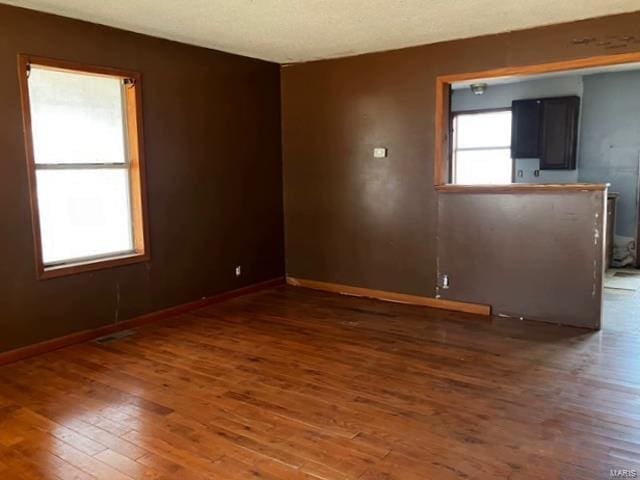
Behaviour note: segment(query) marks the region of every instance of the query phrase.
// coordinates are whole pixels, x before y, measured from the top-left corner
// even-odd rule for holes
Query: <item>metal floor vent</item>
[[[118,332],[113,334],[100,337],[94,340],[95,343],[100,344],[107,344],[132,336],[136,334],[136,332],[132,330],[126,330]]]

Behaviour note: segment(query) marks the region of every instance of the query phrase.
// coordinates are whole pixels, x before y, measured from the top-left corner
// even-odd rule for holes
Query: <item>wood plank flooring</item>
[[[215,305],[139,329],[135,335],[106,344],[86,343],[0,368],[0,479],[267,479],[447,480],[452,479],[608,479],[611,469],[640,469],[640,333],[624,334],[612,328],[596,333],[556,326],[482,317],[347,297],[290,287],[280,287]]]

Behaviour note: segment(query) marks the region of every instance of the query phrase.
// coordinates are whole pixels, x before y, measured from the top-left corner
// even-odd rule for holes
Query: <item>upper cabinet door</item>
[[[576,96],[542,99],[541,116],[540,145],[540,170],[572,170],[576,168],[577,129],[580,99]]]
[[[539,136],[541,123],[541,108],[542,100],[537,99],[517,100],[512,102],[511,158],[540,158],[540,140]]]

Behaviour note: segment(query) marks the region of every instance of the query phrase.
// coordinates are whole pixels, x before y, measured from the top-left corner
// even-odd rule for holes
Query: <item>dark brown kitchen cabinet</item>
[[[540,154],[540,141],[539,137],[541,120],[541,106],[542,100],[538,99],[532,99],[530,100],[517,100],[512,102],[512,120],[511,143],[511,154],[512,158],[539,158]]]
[[[540,146],[540,170],[572,170],[576,168],[577,131],[579,108],[579,96],[548,98],[542,100],[541,113]]]
[[[540,170],[571,170],[576,168],[576,154],[579,105],[580,99],[576,96],[518,100],[512,102],[512,127],[511,150],[512,158],[540,158]]]

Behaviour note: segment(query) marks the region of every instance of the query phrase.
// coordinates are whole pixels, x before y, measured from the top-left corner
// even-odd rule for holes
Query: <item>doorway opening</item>
[[[569,62],[442,77],[438,79],[436,105],[436,161],[435,184],[439,191],[452,191],[464,187],[471,191],[498,187],[504,191],[523,191],[530,186],[566,189],[580,185],[608,184],[605,212],[603,273],[602,277],[603,317],[608,327],[624,329],[640,328],[640,187],[640,54],[621,54]]]

